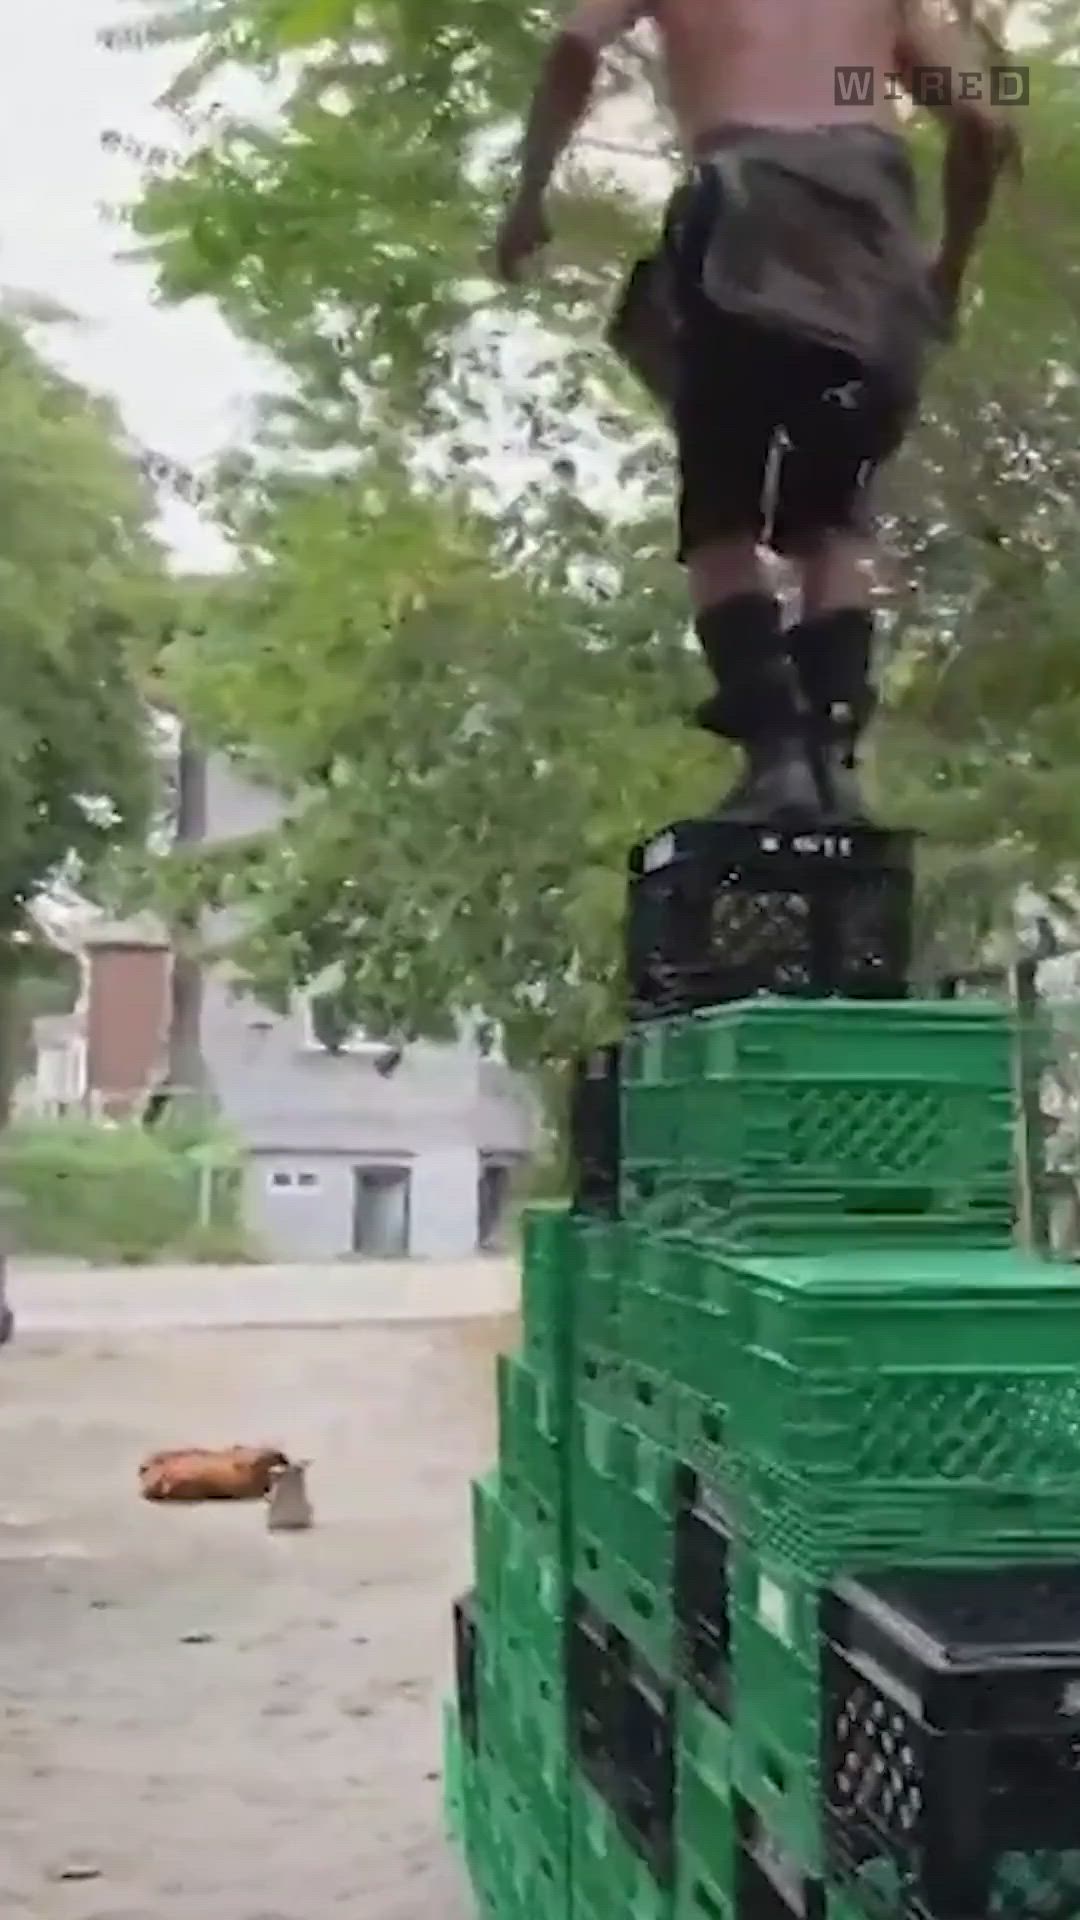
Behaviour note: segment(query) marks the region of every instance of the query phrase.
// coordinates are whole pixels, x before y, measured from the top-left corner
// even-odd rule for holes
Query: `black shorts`
[[[680,471],[679,553],[682,560],[710,540],[748,534],[784,553],[799,556],[829,530],[869,531],[872,521],[870,487],[879,466],[898,449],[913,418],[917,397],[843,350],[721,310],[705,294],[702,283],[703,246],[714,211],[706,184],[682,192],[669,258],[676,333],[674,415]]]

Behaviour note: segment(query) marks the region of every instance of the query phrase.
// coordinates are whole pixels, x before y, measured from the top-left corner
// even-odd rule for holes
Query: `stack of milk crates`
[[[573,1559],[571,1483],[577,1340],[591,1313],[597,1315],[597,1339],[610,1323],[606,1302],[615,1285],[614,1223],[618,1208],[618,1087],[615,1049],[608,1049],[578,1069],[574,1134],[585,1146],[577,1158],[573,1206],[529,1208],[524,1219],[521,1350],[497,1358],[498,1458],[495,1470],[471,1486],[473,1586],[454,1603],[455,1698],[445,1708],[445,1788],[450,1831],[463,1849],[475,1897],[489,1920],[567,1920],[572,1904],[570,1805],[573,1772],[570,1733],[569,1655]]]
[[[578,1188],[572,1208],[533,1211],[525,1233],[523,1357],[501,1361],[499,1474],[474,1491],[476,1588],[458,1607],[458,1699],[447,1715],[448,1778],[475,1891],[492,1920],[523,1909],[608,1920],[1080,1920],[1080,1291],[1072,1269],[1028,1257],[1013,1245],[1011,1030],[1004,1007],[910,998],[896,958],[873,984],[809,966],[795,984],[761,967],[766,993],[727,1001],[702,964],[683,995],[669,966],[663,993],[636,994],[627,1038],[583,1069],[577,1119]]]

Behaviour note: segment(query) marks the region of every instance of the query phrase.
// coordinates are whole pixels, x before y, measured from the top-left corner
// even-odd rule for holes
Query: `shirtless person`
[[[1020,151],[1002,114],[992,109],[981,49],[925,13],[923,0],[663,0],[581,0],[548,55],[530,112],[518,191],[500,227],[496,262],[508,281],[549,237],[543,201],[554,166],[589,107],[603,51],[644,17],[659,28],[671,102],[692,173],[669,207],[660,276],[667,295],[652,311],[652,366],[645,376],[671,407],[681,471],[680,533],[700,642],[717,688],[696,716],[704,727],[745,747],[747,771],[719,810],[725,818],[807,824],[865,819],[856,773],[855,747],[874,711],[868,486],[879,465],[898,448],[915,413],[929,342],[955,314],[965,272],[1004,161]],[[952,71],[941,251],[928,264],[917,240],[914,178],[890,101],[890,74],[916,89],[920,68]],[[799,566],[802,619],[786,632],[758,552],[763,539]],[[840,86],[838,70],[872,69],[874,88]]]

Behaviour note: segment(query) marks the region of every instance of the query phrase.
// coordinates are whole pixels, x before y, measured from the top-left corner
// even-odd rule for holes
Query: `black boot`
[[[807,715],[810,754],[821,796],[823,814],[832,824],[870,824],[858,776],[857,746],[878,704],[870,681],[873,617],[869,611],[851,608],[808,619],[791,628],[786,639],[797,672]]]
[[[707,731],[742,745],[748,758],[744,773],[715,810],[715,818],[761,825],[821,825],[823,818],[819,789],[809,755],[806,719],[801,704],[797,675],[786,653],[778,606],[769,596],[748,594],[733,598],[703,613],[696,622],[699,637],[718,690],[695,711],[698,724]]]

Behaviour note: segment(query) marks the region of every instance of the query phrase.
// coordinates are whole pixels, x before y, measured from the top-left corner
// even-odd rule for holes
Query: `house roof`
[[[79,895],[66,892],[39,896],[31,905],[30,913],[39,931],[47,942],[61,951],[76,955],[93,948],[116,946],[167,948],[170,944],[165,926],[158,916],[150,912],[142,912],[125,919],[111,918]]]
[[[63,1014],[45,1014],[35,1017],[32,1022],[32,1030],[35,1049],[40,1052],[44,1048],[55,1048],[67,1046],[71,1040],[81,1037],[85,1031],[85,1018],[77,1010]]]
[[[89,927],[83,936],[83,945],[87,950],[109,946],[119,946],[166,949],[171,944],[163,924],[153,913],[144,913],[125,920],[114,920],[103,918]]]

